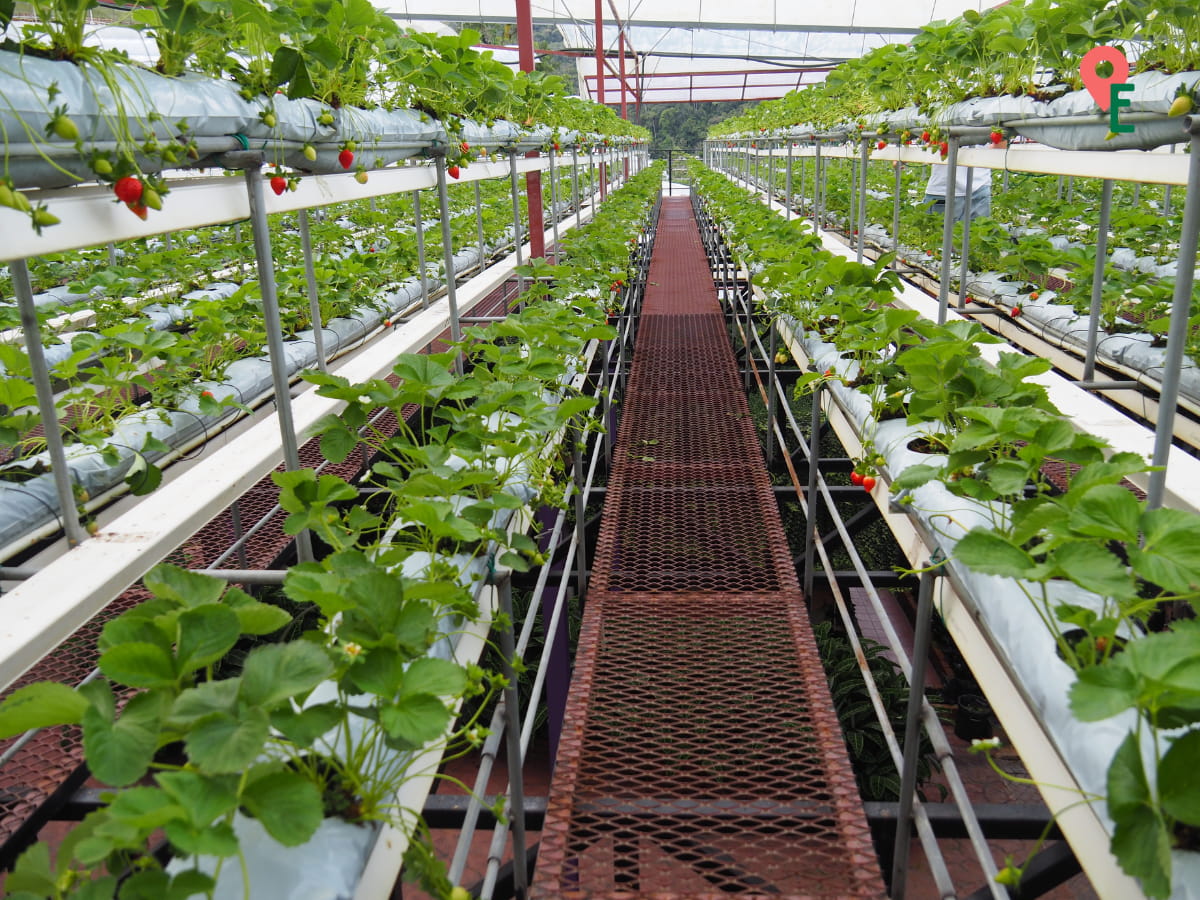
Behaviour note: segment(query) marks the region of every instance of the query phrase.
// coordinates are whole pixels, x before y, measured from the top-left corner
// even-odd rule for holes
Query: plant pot
[[[954,734],[964,741],[993,737],[992,715],[990,706],[983,696],[975,693],[963,693],[958,697],[954,718]]]

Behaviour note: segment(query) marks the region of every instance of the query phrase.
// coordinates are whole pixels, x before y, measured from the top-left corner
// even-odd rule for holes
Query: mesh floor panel
[[[664,199],[604,511],[534,883],[536,898],[713,898],[737,895],[818,898],[884,896],[877,862],[792,563],[689,200]]]

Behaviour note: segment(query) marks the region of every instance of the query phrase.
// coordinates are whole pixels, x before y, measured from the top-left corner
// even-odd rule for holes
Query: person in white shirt
[[[955,221],[962,221],[969,207],[971,219],[990,215],[991,205],[991,169],[970,168],[958,164],[955,174]],[[948,166],[943,163],[936,163],[931,166],[931,171],[922,203],[932,213],[944,216],[948,177]],[[968,172],[972,172],[971,195],[968,203],[967,192]]]

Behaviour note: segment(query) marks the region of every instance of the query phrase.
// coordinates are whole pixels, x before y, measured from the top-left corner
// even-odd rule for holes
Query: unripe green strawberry
[[[315,161],[317,157],[317,150],[310,144],[305,144],[302,151],[305,158],[309,161]]]
[[[270,110],[267,110],[262,113],[261,119],[264,125],[269,128],[275,128],[277,124],[277,118],[274,112]]]
[[[1175,117],[1182,116],[1190,112],[1194,105],[1191,95],[1187,93],[1181,93],[1175,97],[1168,111],[1168,116]]]
[[[31,214],[35,229],[40,230],[41,228],[51,226],[60,223],[60,218],[54,215],[45,207],[39,207],[31,211]]]
[[[113,167],[111,163],[107,158],[98,156],[92,160],[91,167],[96,174],[102,176],[106,176],[111,175],[113,171]]]
[[[51,127],[55,135],[64,140],[73,142],[79,140],[80,135],[78,128],[71,118],[63,113],[55,116],[51,123]]]
[[[159,192],[148,186],[144,188],[141,198],[141,202],[144,206],[156,210],[162,210],[162,202]]]

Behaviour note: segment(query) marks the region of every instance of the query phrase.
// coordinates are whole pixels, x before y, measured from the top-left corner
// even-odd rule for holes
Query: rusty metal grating
[[[604,511],[534,883],[536,898],[719,898],[732,894],[798,898],[882,897],[883,883],[798,583],[689,201],[664,199]]]
[[[535,890],[540,897],[723,896],[733,893],[790,897],[881,897],[877,866],[854,778],[841,751],[842,740],[817,658],[802,649],[812,641],[798,593],[771,596],[701,595],[605,597],[591,600],[586,613],[549,809],[543,830]]]

